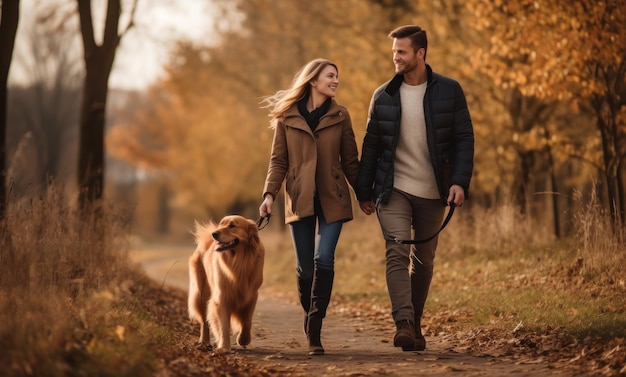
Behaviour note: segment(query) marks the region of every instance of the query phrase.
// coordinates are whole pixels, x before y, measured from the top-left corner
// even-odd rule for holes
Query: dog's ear
[[[251,248],[255,250],[259,249],[260,245],[259,231],[258,228],[257,223],[249,219],[247,220],[248,224],[248,241],[250,245]]]

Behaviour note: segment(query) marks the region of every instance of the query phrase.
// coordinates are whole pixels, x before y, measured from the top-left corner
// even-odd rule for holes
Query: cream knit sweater
[[[403,83],[400,87],[401,106],[402,110],[399,140],[394,163],[394,187],[411,195],[427,199],[439,199],[440,195],[437,187],[428,149],[423,104],[427,83],[414,86]]]

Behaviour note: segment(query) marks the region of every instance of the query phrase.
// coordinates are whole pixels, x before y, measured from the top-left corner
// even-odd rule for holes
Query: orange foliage
[[[407,3],[412,10],[381,7],[381,1],[348,0],[344,1],[319,0],[315,1],[216,0],[215,4],[222,7],[214,45],[201,46],[181,42],[172,54],[165,79],[158,83],[146,100],[151,102],[109,135],[110,145],[115,154],[145,168],[157,169],[171,180],[179,206],[192,206],[194,211],[218,216],[237,206],[257,207],[273,136],[268,126],[267,110],[258,108],[261,98],[287,86],[298,68],[311,58],[324,57],[338,62],[340,83],[337,101],[350,109],[358,146],[364,134],[368,106],[373,89],[392,77],[391,44],[386,34],[397,25],[419,23],[429,31],[428,61],[435,70],[459,80],[465,89],[475,126],[476,140],[476,173],[473,183],[474,197],[494,196],[496,191],[509,186],[516,177],[517,153],[552,148],[558,164],[577,152],[584,159],[597,160],[599,156],[580,152],[598,147],[598,136],[588,124],[588,118],[570,110],[579,107],[582,115],[589,107],[572,100],[586,98],[607,88],[590,63],[611,67],[622,62],[624,47],[624,10],[612,6],[623,1],[601,2],[582,0],[572,4],[555,0],[513,0],[509,1],[459,0],[436,2],[421,0]],[[588,182],[589,172],[575,167],[570,174],[582,174]],[[623,111],[616,119],[623,124]]]
[[[600,93],[608,90],[602,76],[603,71],[607,73],[624,64],[624,52],[626,48],[626,3],[622,0],[605,1],[585,0],[566,2],[555,0],[529,0],[493,1],[473,0],[466,4],[476,18],[475,28],[490,36],[487,45],[476,50],[476,58],[472,62],[476,68],[491,77],[495,84],[503,88],[517,88],[526,96],[559,98],[587,97],[593,93]]]

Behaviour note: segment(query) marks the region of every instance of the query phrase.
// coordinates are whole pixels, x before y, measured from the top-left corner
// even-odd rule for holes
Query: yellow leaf
[[[94,352],[93,351],[95,347],[97,342],[97,339],[95,335],[89,342],[86,347],[88,353]]]
[[[123,326],[119,325],[116,328],[115,332],[120,341],[124,341],[125,328]]]
[[[578,313],[578,310],[574,308],[571,308],[567,310],[567,315],[570,317],[576,317]]]

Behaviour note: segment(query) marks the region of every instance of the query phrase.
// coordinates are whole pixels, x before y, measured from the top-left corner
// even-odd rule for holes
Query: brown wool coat
[[[314,194],[318,194],[325,220],[329,223],[341,220],[349,221],[353,218],[351,198],[348,182],[354,187],[358,173],[358,153],[350,116],[346,108],[338,104],[333,100],[327,114],[322,117],[314,133],[299,112],[296,104],[292,105],[279,120],[275,129],[270,161],[262,196],[269,193],[276,197],[285,180],[285,222],[290,223],[314,214]]]

